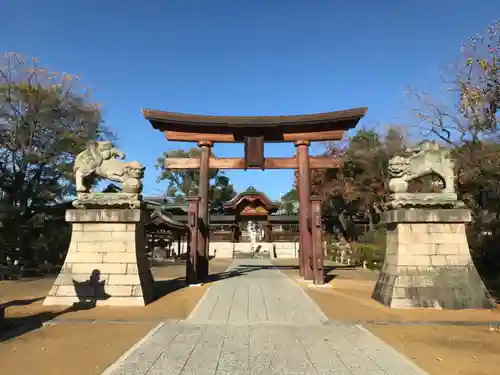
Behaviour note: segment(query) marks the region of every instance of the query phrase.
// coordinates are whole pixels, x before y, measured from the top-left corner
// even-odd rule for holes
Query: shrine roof
[[[344,131],[354,128],[367,111],[365,107],[357,108],[325,113],[273,116],[223,116],[188,114],[148,109],[141,109],[144,118],[150,121],[154,128],[167,133],[167,138],[171,140],[196,140],[195,138],[191,139],[187,134],[191,133],[220,134],[234,134],[234,137],[221,137],[212,140],[223,142],[239,142],[242,138],[242,134],[250,136],[263,135],[267,141],[285,141],[296,140],[288,134],[299,133],[340,132],[336,135],[329,134],[324,140],[333,139],[340,139]],[[171,133],[180,131],[182,135]],[[283,133],[289,135],[283,137]]]
[[[245,200],[249,202],[260,201],[269,212],[277,211],[280,206],[279,202],[272,201],[267,195],[261,192],[255,191],[245,191],[240,193],[232,199],[224,204],[224,210],[234,210]]]
[[[188,210],[188,204],[174,204],[167,201],[164,197],[160,197],[156,196],[157,197],[144,197],[144,201],[149,209],[153,209],[160,207],[164,211],[169,212],[172,214],[187,214]]]
[[[177,221],[173,218],[171,214],[160,209],[155,209],[146,224],[146,225],[161,226],[165,226],[170,229],[176,231],[186,231],[188,227],[184,223]]]

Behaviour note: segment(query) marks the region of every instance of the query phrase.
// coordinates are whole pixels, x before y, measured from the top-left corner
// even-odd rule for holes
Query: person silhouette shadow
[[[76,297],[80,300],[76,304],[80,307],[95,307],[98,300],[105,300],[112,296],[105,292],[105,280],[101,280],[101,273],[99,269],[94,269],[91,274],[88,280],[82,282],[78,282],[73,279],[73,283],[75,290]]]

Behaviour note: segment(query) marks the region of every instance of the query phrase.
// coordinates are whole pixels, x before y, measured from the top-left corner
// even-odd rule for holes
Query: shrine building
[[[224,203],[222,213],[211,213],[209,221],[209,256],[219,258],[230,258],[247,257],[256,252],[266,256],[281,258],[298,258],[299,240],[299,219],[297,215],[280,215],[280,202],[273,201],[263,193],[251,187],[240,193],[228,202]],[[151,209],[165,214],[153,216],[150,224],[151,234],[149,251],[154,252],[154,248],[164,248],[170,245],[174,254],[180,255],[187,252],[187,233],[181,230],[177,223],[188,224],[188,205],[179,205],[169,204],[162,198],[144,198]]]

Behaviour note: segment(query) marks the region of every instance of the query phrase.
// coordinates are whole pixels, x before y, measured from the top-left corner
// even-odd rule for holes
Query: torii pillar
[[[208,278],[209,272],[209,245],[208,247],[209,225],[208,198],[209,186],[209,174],[211,149],[213,146],[213,141],[199,141],[197,145],[201,148],[200,160],[199,179],[198,194],[200,198],[199,207],[199,218],[201,226],[200,225],[198,245],[200,253],[199,261],[197,270],[198,272],[198,280],[204,281]]]
[[[299,203],[300,212],[299,217],[300,244],[299,261],[300,266],[298,274],[306,280],[312,280],[313,278],[311,258],[312,256],[312,247],[311,234],[308,228],[308,222],[310,207],[310,202],[311,180],[309,161],[309,148],[310,142],[306,140],[295,141],[297,157],[297,163],[299,179],[298,183]]]

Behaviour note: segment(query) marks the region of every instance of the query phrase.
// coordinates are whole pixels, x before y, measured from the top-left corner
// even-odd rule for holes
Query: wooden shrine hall
[[[245,258],[257,256],[277,258],[298,258],[299,243],[299,221],[297,215],[290,215],[280,210],[282,203],[273,201],[263,193],[250,186],[248,189],[238,194],[231,200],[223,204],[223,210],[210,210],[209,221],[209,258]],[[149,203],[154,199],[162,211],[169,215],[172,221],[188,227],[189,218],[188,211],[188,205],[170,205],[165,198],[148,198],[143,198]],[[185,233],[169,226],[164,219],[163,222],[156,221],[154,229],[164,229],[178,242],[179,254],[187,251],[187,244],[185,240]]]
[[[354,128],[366,113],[367,107],[317,114],[285,116],[217,116],[184,114],[146,109],[141,110],[143,115],[155,129],[162,131],[168,141],[197,142],[201,152],[199,158],[166,158],[165,169],[199,169],[199,189],[197,197],[188,197],[189,205],[189,252],[187,268],[187,279],[189,283],[201,282],[208,277],[209,221],[208,202],[209,180],[209,169],[298,169],[298,176],[300,244],[299,249],[300,276],[317,284],[324,284],[321,199],[311,196],[311,184],[310,169],[343,168],[343,160],[339,158],[309,156],[309,144],[314,141],[337,141],[343,138],[345,131]],[[244,143],[244,158],[211,158],[211,149],[215,142],[236,143]],[[296,149],[296,158],[266,158],[264,152],[265,142],[294,142]]]

